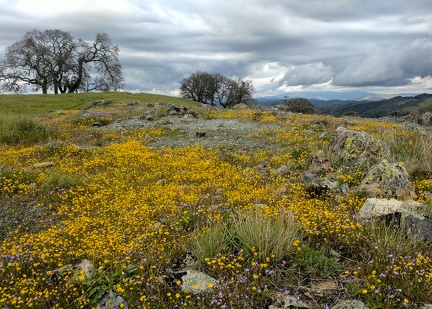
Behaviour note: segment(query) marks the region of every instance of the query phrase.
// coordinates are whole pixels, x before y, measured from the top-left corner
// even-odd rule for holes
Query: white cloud
[[[320,62],[316,62],[307,64],[295,66],[289,69],[285,74],[280,83],[289,86],[311,85],[316,84],[320,84],[328,82],[333,78],[333,72],[331,66],[327,66]]]

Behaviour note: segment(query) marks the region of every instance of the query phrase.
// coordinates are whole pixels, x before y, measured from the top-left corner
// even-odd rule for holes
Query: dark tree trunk
[[[47,94],[48,92],[48,85],[45,81],[42,85],[41,83],[42,92],[43,94]]]

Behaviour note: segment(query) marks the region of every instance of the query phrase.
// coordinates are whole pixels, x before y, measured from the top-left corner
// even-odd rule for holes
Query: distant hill
[[[363,117],[374,118],[392,115],[397,116],[402,116],[407,115],[416,111],[423,107],[432,106],[432,94],[428,94],[426,93],[417,95],[397,96],[390,98],[377,100],[377,96],[364,97],[360,100],[354,99],[339,99],[345,95],[339,95],[339,97],[335,99],[324,99],[321,97],[311,97],[309,92],[297,95],[290,93],[290,97],[301,97],[306,98],[315,106],[316,110],[323,114],[327,114],[336,116],[340,116],[348,114],[358,115]],[[256,102],[260,105],[267,106],[283,104],[283,95],[278,95],[274,96],[271,96],[256,98]],[[364,94],[368,93],[360,93]]]
[[[382,117],[390,115],[400,116],[407,115],[420,109],[421,107],[432,106],[432,94],[428,94],[424,93],[416,96],[398,96],[388,99],[376,101],[344,101],[336,100],[328,101],[310,100],[321,113],[326,114],[330,114],[336,116],[340,116],[346,114],[357,114],[363,117],[375,118],[376,117]]]
[[[266,106],[274,104],[279,104],[283,102],[283,97],[287,96],[290,98],[308,98],[312,103],[312,100],[327,101],[338,100],[343,101],[348,100],[355,101],[370,100],[368,101],[376,100],[380,100],[385,99],[391,96],[378,94],[370,92],[362,91],[299,91],[297,92],[289,92],[281,94],[270,96],[259,97],[255,98],[258,104]]]

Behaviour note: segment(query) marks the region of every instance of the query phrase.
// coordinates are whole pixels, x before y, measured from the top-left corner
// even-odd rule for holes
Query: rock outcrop
[[[377,218],[382,219],[385,221],[392,221],[396,220],[401,228],[405,228],[408,233],[428,241],[432,240],[432,220],[426,216],[422,214],[421,210],[423,205],[421,203],[413,201],[409,202],[403,202],[396,200],[392,200],[371,198],[366,200],[358,214],[358,218]]]
[[[374,197],[397,198],[405,200],[414,200],[416,197],[415,188],[410,185],[410,178],[402,162],[396,163],[390,163],[386,160],[383,160],[371,167],[369,171],[360,184],[359,189],[367,192],[369,196]]]
[[[383,142],[366,133],[350,130],[343,127],[338,127],[336,130],[337,135],[331,143],[328,149],[339,159],[353,167],[357,167],[370,166],[380,161],[389,157],[390,153],[389,147]]]

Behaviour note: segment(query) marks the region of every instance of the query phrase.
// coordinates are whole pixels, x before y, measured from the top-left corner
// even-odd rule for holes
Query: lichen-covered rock
[[[101,300],[98,304],[97,303],[96,309],[116,309],[121,308],[128,309],[129,307],[127,302],[120,296],[116,294],[112,291],[109,291]]]
[[[330,191],[334,193],[339,194],[343,193],[344,187],[340,186],[338,179],[330,177],[326,178],[320,177],[307,171],[302,174],[302,181],[305,185],[305,189],[309,196],[314,197],[323,196],[330,192]]]
[[[389,147],[383,142],[364,132],[360,132],[346,129],[342,127],[338,127],[336,130],[337,135],[331,143],[328,149],[338,158],[354,167],[370,166],[383,159],[389,157],[390,153]]]
[[[371,167],[367,174],[360,184],[359,189],[367,192],[372,197],[398,198],[405,200],[414,200],[416,197],[415,188],[409,184],[410,180],[409,175],[402,162],[396,163],[390,163],[386,160],[382,160],[381,162]]]
[[[346,300],[337,304],[332,308],[335,309],[368,309],[368,308],[362,301],[356,300]]]
[[[279,309],[298,308],[309,308],[309,306],[295,297],[290,295],[286,295],[282,293],[278,293],[272,297],[276,302],[268,307],[270,309]]]
[[[428,126],[432,124],[432,113],[428,111],[422,114],[421,114],[418,120],[418,122],[422,125]]]
[[[201,272],[194,270],[187,270],[185,276],[184,274],[181,278],[182,281],[181,288],[184,293],[190,293],[197,294],[209,291],[216,285],[216,280],[213,278]]]

